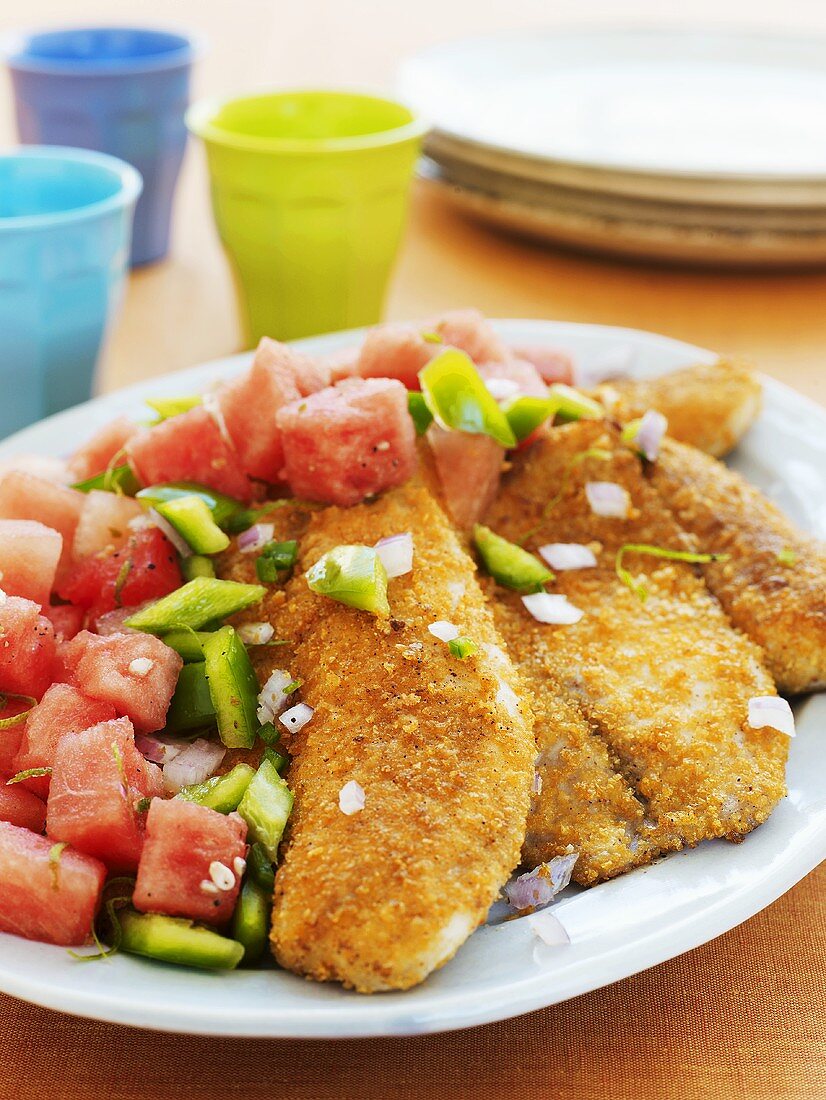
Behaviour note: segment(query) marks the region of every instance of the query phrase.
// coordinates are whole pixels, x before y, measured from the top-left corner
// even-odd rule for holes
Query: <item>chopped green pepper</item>
[[[254,842],[250,847],[247,862],[247,872],[251,879],[263,889],[271,895],[274,889],[274,869],[273,864],[259,842]]]
[[[205,663],[203,662],[185,664],[180,672],[176,688],[167,713],[165,729],[170,733],[185,732],[200,729],[215,723],[216,714],[205,672]]]
[[[197,555],[207,555],[219,553],[227,548],[230,543],[229,537],[215,523],[211,510],[201,497],[194,494],[155,504],[156,510],[180,535]]]
[[[601,419],[605,417],[605,411],[604,407],[583,393],[563,383],[553,383],[549,389],[549,398],[554,401],[556,418],[561,422],[568,422],[583,419]]]
[[[281,542],[270,541],[263,548],[256,561],[256,570],[259,580],[265,583],[273,583],[277,581],[280,572],[291,568],[295,565],[298,554],[298,544],[295,539]]]
[[[529,436],[557,411],[557,403],[552,399],[521,395],[513,398],[503,406],[503,411],[517,441],[521,442]]]
[[[250,783],[237,810],[247,823],[251,840],[259,843],[273,864],[277,863],[279,844],[293,805],[293,794],[270,760],[264,759]]]
[[[215,523],[224,530],[228,530],[231,519],[246,510],[241,502],[217,491],[194,482],[176,482],[155,485],[141,490],[136,494],[140,502],[157,509],[158,505],[193,495],[199,497],[210,510]]]
[[[554,574],[534,556],[519,546],[497,535],[487,527],[477,524],[474,528],[474,542],[487,571],[501,585],[522,592],[534,592],[541,591],[544,585],[554,579]]]
[[[180,627],[163,634],[163,640],[165,644],[176,651],[183,659],[185,663],[202,662],[204,658],[203,649],[203,640],[206,636],[206,632],[197,632],[188,627]]]
[[[273,746],[277,744],[280,738],[280,734],[271,721],[262,724],[259,730],[259,736],[266,746]]]
[[[145,914],[125,909],[118,914],[120,929],[120,950],[172,963],[211,969],[235,969],[244,955],[244,945],[219,934],[213,930],[189,920],[155,914]]]
[[[236,810],[255,773],[252,767],[244,763],[240,763],[224,775],[213,776],[201,783],[182,788],[175,797],[190,802],[201,804],[224,814],[228,814]]]
[[[140,488],[140,484],[131,468],[128,464],[121,464],[83,481],[75,483],[72,487],[78,491],[86,493],[95,490],[114,492],[129,496],[135,496]]]
[[[473,434],[486,434],[507,448],[515,447],[517,441],[504,413],[484,382],[471,359],[463,352],[450,348],[436,356],[418,374],[425,403],[432,414],[446,428]]]
[[[269,746],[264,750],[263,759],[269,760],[280,774],[284,771],[289,762],[289,757],[284,753],[273,747]]]
[[[228,625],[205,637],[203,643],[206,677],[216,714],[219,734],[223,743],[229,748],[252,747],[259,727],[256,713],[258,704],[258,681],[246,650],[233,627]]]
[[[271,895],[251,879],[247,879],[243,884],[233,916],[232,933],[234,939],[244,947],[243,963],[249,966],[260,961],[267,944],[272,903]]]
[[[192,580],[198,577],[204,577],[215,578],[215,568],[209,558],[200,554],[193,554],[193,555],[181,561],[181,566],[182,572],[186,580]]]
[[[387,597],[387,574],[379,555],[373,547],[358,545],[340,545],[325,553],[305,575],[310,589],[315,592],[357,609],[365,610],[382,617],[389,617],[390,609]]]
[[[214,620],[223,619],[260,601],[266,593],[262,586],[204,577],[198,577],[130,617],[125,623],[126,627],[150,633],[161,634],[182,626],[187,626],[197,630]]]
[[[420,436],[424,434],[434,419],[433,414],[428,407],[423,394],[417,391],[409,391],[407,396],[408,400],[408,408],[410,415],[413,420],[417,435]]]
[[[174,417],[202,404],[204,399],[199,395],[192,395],[179,397],[146,399],[145,403],[158,415],[158,422]]]
[[[451,639],[448,643],[449,652],[454,656],[460,659],[463,659],[474,654],[478,651],[478,644],[469,637],[460,635],[454,639]]]

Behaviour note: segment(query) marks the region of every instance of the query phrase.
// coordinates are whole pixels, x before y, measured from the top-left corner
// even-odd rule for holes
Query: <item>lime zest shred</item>
[[[441,344],[444,342],[442,337],[436,332],[423,332],[421,335],[423,340],[428,343],[437,344]]]
[[[778,563],[786,567],[792,567],[798,562],[798,554],[790,548],[786,547],[777,552],[776,557]]]
[[[65,848],[68,847],[68,843],[60,841],[54,844],[50,849],[48,858],[52,882],[52,889],[56,891],[59,887],[59,869],[60,859]]]
[[[122,607],[122,591],[127,581],[133,566],[132,558],[127,558],[123,563],[118,572],[114,588],[114,596],[116,607]]]
[[[553,509],[563,497],[567,489],[572,474],[575,469],[589,459],[596,459],[608,462],[613,456],[612,452],[602,447],[594,446],[577,453],[568,460],[564,467],[557,493],[544,505],[538,522],[518,540],[518,545],[522,546],[543,527]]]
[[[285,695],[290,695],[297,691],[303,685],[303,680],[299,678],[293,680],[282,689],[282,693]]]
[[[34,778],[44,776],[51,776],[53,770],[52,767],[37,767],[24,770],[17,773],[6,781],[6,785],[13,785],[24,781],[30,778]]]
[[[122,785],[124,789],[123,794],[125,798],[128,796],[129,785],[124,764],[123,757],[117,742],[111,741],[111,748],[116,764]]]
[[[5,708],[9,700],[13,700],[23,702],[30,704],[28,708],[15,715],[0,719],[0,731],[4,731],[8,729],[12,728],[25,722],[32,710],[37,704],[37,700],[35,697],[9,692],[2,692],[0,695],[0,709]]]
[[[629,571],[622,564],[623,557],[628,552],[641,554],[661,559],[696,564],[707,564],[712,562],[729,560],[730,554],[717,552],[703,553],[688,551],[671,550],[647,544],[626,543],[617,550],[615,558],[615,569],[617,577],[627,587],[643,602],[647,599],[648,589],[644,582],[637,582]]]

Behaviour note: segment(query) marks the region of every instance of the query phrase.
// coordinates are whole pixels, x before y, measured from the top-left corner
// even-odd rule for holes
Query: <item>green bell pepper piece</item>
[[[269,760],[280,774],[282,773],[289,763],[289,758],[286,754],[275,748],[269,746],[264,750],[263,758]]]
[[[268,939],[272,901],[271,895],[249,877],[243,884],[233,916],[232,933],[234,940],[243,945],[244,950],[243,963],[248,966],[259,962],[264,953]]]
[[[260,601],[266,593],[262,586],[204,577],[197,577],[180,588],[133,615],[124,624],[130,628],[156,634],[162,634],[182,626],[197,630],[214,620],[221,620]]]
[[[192,663],[203,662],[204,658],[203,647],[203,640],[206,636],[206,632],[197,632],[187,627],[180,627],[163,634],[163,640],[165,644],[176,651],[183,659],[185,663]]]
[[[293,794],[270,760],[264,759],[239,804],[238,811],[247,823],[251,840],[259,843],[273,864],[277,863],[279,845],[293,805]]]
[[[189,920],[155,914],[145,914],[125,909],[118,914],[121,934],[120,950],[172,963],[210,969],[235,969],[244,955],[244,947],[241,943],[223,936],[212,930]]]
[[[202,404],[204,399],[199,395],[191,395],[178,397],[146,399],[145,403],[157,414],[159,422],[181,414]]]
[[[521,395],[515,397],[503,406],[503,411],[517,440],[521,442],[529,436],[556,412],[557,404],[555,399]]]
[[[352,607],[370,612],[381,617],[389,617],[390,609],[387,597],[388,578],[382,561],[374,548],[360,545],[340,545],[325,553],[305,575],[310,590]]]
[[[200,577],[215,578],[215,568],[209,558],[201,554],[194,554],[180,562],[183,575],[187,581]]]
[[[225,626],[219,630],[206,636],[203,642],[206,678],[217,719],[219,735],[228,748],[253,747],[259,726],[257,712],[259,687],[256,675],[246,650],[233,627]]]
[[[435,418],[447,428],[468,433],[489,435],[506,448],[514,448],[517,440],[500,406],[488,389],[472,361],[465,353],[452,348],[444,351],[429,362],[419,373],[421,388],[426,405]]]
[[[128,464],[123,464],[114,467],[90,478],[75,484],[71,487],[81,492],[87,493],[93,490],[116,492],[129,496],[135,496],[140,488],[140,484],[131,468]]]
[[[256,560],[256,570],[258,579],[264,583],[273,583],[278,580],[280,572],[291,568],[295,565],[298,554],[298,544],[295,539],[281,542],[271,541],[265,545]]]
[[[417,391],[409,391],[407,396],[408,398],[408,408],[410,415],[413,420],[417,435],[420,436],[424,434],[434,419],[433,414],[428,407],[423,394]]]
[[[230,539],[214,521],[212,512],[201,496],[191,494],[163,502],[158,502],[155,507],[159,514],[166,519],[197,555],[209,555],[219,553],[229,547]]]
[[[474,542],[487,572],[501,585],[522,592],[534,592],[541,591],[545,583],[554,580],[554,574],[537,558],[519,546],[497,535],[487,527],[477,524],[473,531]]]
[[[577,390],[563,383],[553,383],[549,388],[549,397],[555,404],[555,416],[561,422],[568,422],[583,419],[603,419],[606,414],[604,407],[594,400]]]
[[[274,889],[274,866],[260,843],[254,842],[250,847],[247,860],[247,872],[249,877],[257,883],[259,887],[271,896]]]
[[[238,500],[194,482],[176,482],[156,485],[142,489],[136,495],[141,502],[157,509],[158,505],[192,495],[198,496],[210,510],[215,524],[226,530],[230,520],[238,514],[246,511],[245,506]]]
[[[215,724],[216,714],[205,672],[205,662],[184,664],[180,672],[176,688],[167,713],[165,729],[170,733],[181,733],[199,729]]]
[[[175,797],[205,806],[227,815],[236,810],[255,773],[253,767],[241,762],[224,775],[213,776],[201,783],[182,788]]]

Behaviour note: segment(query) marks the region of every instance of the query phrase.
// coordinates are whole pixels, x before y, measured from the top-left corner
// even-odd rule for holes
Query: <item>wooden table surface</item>
[[[158,1037],[78,1022],[0,997],[0,1097],[188,1097],[218,1096],[202,1075],[205,1066],[221,1074],[220,1092],[253,1097],[401,1096],[548,1097],[564,1094],[586,1098],[819,1097],[826,1095],[826,919],[822,902],[826,877],[823,866],[777,904],[718,941],[634,979],[531,1017],[454,1036],[333,1045],[216,1043]],[[537,317],[616,324],[654,330],[749,359],[768,373],[826,404],[826,273],[754,275],[658,268],[589,258],[513,240],[456,216],[421,185],[414,187],[410,224],[388,300],[389,318],[415,317],[448,307],[475,305],[494,317]],[[525,26],[686,22],[686,11],[651,0],[503,3],[499,0],[421,0],[405,6],[389,0],[302,0],[297,5],[259,0],[129,0],[93,0],[74,6],[66,0],[29,0],[24,9],[0,8],[0,33],[22,20],[31,26],[74,23],[172,23],[204,34],[210,42],[195,77],[195,94],[220,94],[278,85],[391,86],[396,63],[409,49],[465,34]],[[241,346],[228,273],[211,223],[202,151],[191,146],[177,197],[173,251],[169,261],[132,275],[124,308],[105,355],[100,385],[106,390],[233,352]],[[776,25],[779,15],[739,0],[694,0],[690,18],[708,24]],[[820,0],[793,0],[783,5],[783,29],[826,30],[826,9]],[[14,141],[8,88],[0,87],[0,146]]]

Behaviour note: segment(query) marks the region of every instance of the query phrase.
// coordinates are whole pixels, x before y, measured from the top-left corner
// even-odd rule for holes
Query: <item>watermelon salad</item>
[[[277,643],[268,624],[235,628],[227,620],[262,601],[270,585],[283,585],[296,561],[296,544],[270,542],[259,518],[268,501],[289,498],[348,507],[405,482],[427,461],[456,524],[470,528],[495,494],[506,452],[530,444],[555,418],[591,415],[588,399],[571,388],[571,363],[550,349],[510,349],[476,311],[461,311],[418,325],[384,325],[369,332],[362,346],[318,361],[269,339],[262,340],[249,370],[207,394],[152,401],[152,421],[113,420],[61,465],[22,460],[0,475],[0,931],[68,948],[79,958],[101,958],[119,950],[208,969],[258,963],[265,955],[275,867],[292,806],[287,757],[278,734],[310,721],[313,714],[285,673],[258,682],[249,649]],[[213,561],[235,538],[257,556],[258,585],[216,578]],[[312,588],[339,599],[328,578],[307,576]],[[388,549],[389,561],[407,553],[402,544]],[[372,589],[358,606],[374,611]]]

